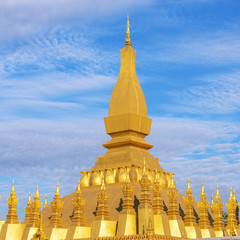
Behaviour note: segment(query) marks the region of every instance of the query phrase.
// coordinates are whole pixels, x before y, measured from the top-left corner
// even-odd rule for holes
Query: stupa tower
[[[113,138],[103,146],[108,149],[108,152],[98,159],[94,169],[101,168],[107,166],[112,168],[119,167],[131,167],[131,165],[143,167],[144,158],[146,158],[146,167],[160,170],[160,166],[157,159],[147,152],[154,146],[143,140],[150,132],[152,119],[148,118],[146,101],[141,87],[136,74],[135,61],[135,51],[131,45],[129,25],[129,17],[127,20],[127,30],[125,44],[121,51],[121,64],[119,76],[116,84],[112,93],[109,105],[108,117],[104,118],[106,132]]]
[[[109,150],[101,157],[97,157],[97,161],[91,171],[83,172],[83,177],[81,181],[81,186],[85,187],[93,185],[101,185],[101,181],[104,174],[106,184],[117,182],[124,182],[126,178],[126,174],[130,169],[136,173],[138,182],[141,178],[141,174],[143,167],[144,159],[146,159],[146,168],[153,176],[149,176],[150,179],[154,180],[154,171],[156,170],[160,173],[164,173],[164,171],[159,164],[158,158],[156,158],[147,151],[153,147],[153,146],[145,140],[145,137],[150,134],[152,120],[148,118],[146,101],[137,77],[135,65],[135,56],[136,52],[131,45],[130,37],[129,22],[129,18],[127,18],[127,28],[125,45],[120,52],[121,54],[121,63],[119,76],[111,96],[109,107],[108,116],[104,118],[106,133],[111,136],[111,140],[102,145]]]
[[[173,177],[173,173],[164,172],[159,163],[158,159],[148,152],[153,146],[144,139],[150,132],[152,119],[148,118],[146,102],[144,95],[136,74],[135,63],[135,51],[131,45],[129,25],[129,19],[127,19],[127,32],[124,46],[121,51],[121,63],[119,76],[111,96],[109,107],[108,116],[104,119],[106,131],[112,139],[103,145],[108,151],[102,156],[97,158],[95,165],[88,171],[82,171],[82,176],[80,180],[80,186],[83,197],[86,201],[84,208],[86,225],[92,227],[91,237],[114,236],[114,230],[118,236],[124,236],[128,234],[139,233],[147,233],[147,229],[151,230],[151,224],[154,228],[154,234],[171,234],[167,215],[163,209],[163,206],[169,206],[168,192],[173,183],[176,187]],[[72,216],[74,208],[72,202],[76,192],[63,197],[62,219],[65,226],[71,226],[72,222],[69,216]],[[51,215],[51,205],[47,205],[43,210],[43,219],[47,226]],[[112,233],[101,233],[102,225],[111,225]],[[175,200],[178,211],[178,202],[183,203],[182,195],[177,193]],[[152,211],[152,191],[150,186],[155,184],[154,203],[154,208]],[[108,196],[109,193],[109,198],[107,203],[101,204],[104,199],[98,199],[102,196]],[[144,215],[151,211],[146,221]],[[103,212],[108,208],[108,213]],[[159,223],[164,221],[163,226]],[[131,209],[133,204],[134,210]],[[104,182],[104,186],[100,187]]]

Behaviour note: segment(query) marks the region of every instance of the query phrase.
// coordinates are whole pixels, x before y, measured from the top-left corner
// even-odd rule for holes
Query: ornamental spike
[[[48,204],[47,199],[47,194],[45,194],[45,198],[44,207],[43,208],[47,207]]]
[[[125,45],[131,45],[130,36],[130,28],[129,30],[130,26],[129,21],[129,17],[127,14],[127,26],[126,24],[127,28],[126,35]]]
[[[188,177],[188,187],[186,188],[191,189],[190,185],[190,181]]]
[[[15,187],[14,180],[13,178],[12,186],[12,190],[10,191],[15,192]]]
[[[31,202],[31,194],[29,190],[29,193],[28,202]]]
[[[233,196],[232,187],[230,187],[230,195],[229,200],[231,198],[232,200]]]
[[[220,193],[219,192],[219,188],[217,184],[217,188],[215,198],[216,201],[221,201]]]
[[[202,181],[202,185],[201,194],[204,194],[205,193],[204,189],[204,185]]]
[[[190,184],[190,180],[188,178],[188,186],[187,184],[186,194],[192,194],[192,192]]]
[[[55,197],[60,197],[59,183],[57,183],[56,194],[55,192]]]
[[[37,186],[36,190],[35,197],[39,197],[39,187]]]

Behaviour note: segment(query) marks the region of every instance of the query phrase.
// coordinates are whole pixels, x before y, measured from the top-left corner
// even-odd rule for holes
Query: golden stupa
[[[52,201],[48,204],[46,196],[42,211],[38,187],[32,201],[30,194],[25,210],[26,214],[24,223],[18,223],[17,206],[18,201],[15,190],[14,181],[8,204],[8,214],[5,221],[0,221],[0,240],[59,240],[98,239],[102,238],[109,239],[187,239],[208,238],[240,235],[240,230],[236,216],[237,201],[231,189],[228,206],[229,217],[226,225],[223,221],[222,214],[224,204],[221,201],[218,186],[214,203],[213,197],[210,207],[207,201],[203,183],[199,202],[197,203],[192,195],[189,179],[185,196],[180,194],[173,178],[174,173],[166,172],[160,165],[158,159],[148,152],[153,146],[144,139],[150,132],[152,120],[147,116],[147,107],[144,95],[136,74],[135,63],[135,51],[131,45],[129,25],[129,21],[127,17],[127,29],[125,45],[121,51],[121,64],[119,77],[113,90],[110,101],[108,116],[104,119],[106,131],[112,139],[103,145],[108,151],[102,156],[97,158],[95,165],[88,171],[82,171],[82,176],[77,185],[76,192],[63,197],[61,197],[59,184],[57,184],[56,192]],[[213,219],[213,224],[209,219],[210,215]]]

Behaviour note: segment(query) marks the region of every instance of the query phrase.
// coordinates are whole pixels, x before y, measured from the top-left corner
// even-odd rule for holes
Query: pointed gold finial
[[[204,193],[205,193],[204,189],[204,185],[202,181],[202,187],[201,192]]]
[[[126,36],[125,45],[131,45],[130,36],[130,28],[129,30],[130,26],[129,21],[129,17],[127,14],[127,27]]]
[[[206,196],[204,188],[204,185],[202,181],[202,187],[201,191],[200,198],[201,199],[205,201],[206,200]]]
[[[29,193],[28,202],[31,202],[31,194],[29,190]]]
[[[60,196],[59,183],[57,183],[57,186],[55,196]]]
[[[219,186],[217,185],[216,191],[215,200],[216,202],[220,202],[221,200],[220,194],[219,191]]]
[[[233,198],[236,202],[236,197],[235,190],[233,192]]]
[[[211,205],[214,203],[213,199],[213,195],[212,193],[211,200]]]
[[[15,192],[15,187],[14,180],[13,178],[12,187],[12,192]]]
[[[230,198],[234,197],[233,196],[232,187],[230,187]]]
[[[35,197],[39,197],[39,187],[37,186],[36,190]]]
[[[29,191],[28,201],[27,202],[27,206],[23,209],[25,209],[25,221],[28,222],[30,218],[31,212],[31,203],[32,205],[31,198],[31,194]]]
[[[187,184],[186,194],[192,194],[192,192],[190,184],[190,180],[188,178],[188,186]]]
[[[47,207],[48,204],[47,199],[47,194],[45,194],[45,200],[43,208]]]

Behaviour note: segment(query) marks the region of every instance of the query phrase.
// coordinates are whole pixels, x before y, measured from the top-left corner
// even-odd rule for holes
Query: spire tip
[[[130,27],[129,20],[129,16],[127,13],[127,26],[126,24],[127,28],[126,35],[125,45],[131,45],[130,36]]]

